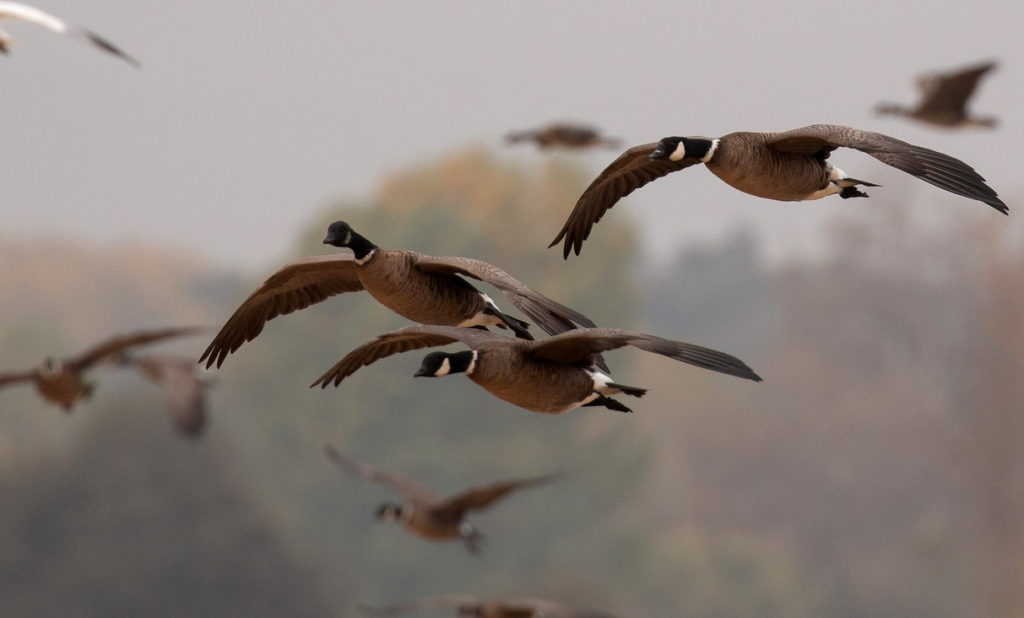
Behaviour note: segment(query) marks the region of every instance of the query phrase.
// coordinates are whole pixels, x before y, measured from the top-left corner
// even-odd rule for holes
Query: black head
[[[378,508],[375,514],[376,518],[383,521],[394,521],[400,518],[402,511],[402,507],[400,504],[388,503],[383,503]]]
[[[353,231],[347,222],[341,221],[336,221],[328,226],[327,234],[322,243],[338,247],[348,247],[352,241],[353,237]]]
[[[436,352],[428,354],[423,360],[419,369],[413,377],[440,377],[453,373],[470,372],[476,361],[476,352],[472,350],[468,350],[461,352],[454,353]]]
[[[675,153],[684,138],[680,137],[666,137],[661,139],[653,152],[649,156],[650,159],[667,159],[674,153]]]
[[[667,159],[673,161],[679,161],[686,157],[702,159],[707,155],[713,144],[713,140],[696,137],[666,137],[661,139],[653,152],[649,155],[649,159]]]

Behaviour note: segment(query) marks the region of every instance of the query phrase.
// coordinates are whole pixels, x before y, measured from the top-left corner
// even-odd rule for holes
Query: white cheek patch
[[[681,139],[676,147],[674,151],[670,154],[669,159],[674,162],[679,161],[686,157],[686,153],[685,144]]]
[[[612,378],[604,373],[597,371],[589,371],[590,374],[593,381],[593,390],[599,393],[606,394],[613,394],[618,391],[614,389],[610,389],[606,386],[612,382]]]
[[[439,377],[447,375],[450,373],[451,367],[450,362],[448,358],[444,358],[442,363],[440,367],[433,375]]]

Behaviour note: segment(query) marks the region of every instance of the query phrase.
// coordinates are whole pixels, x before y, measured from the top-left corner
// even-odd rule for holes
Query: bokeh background
[[[757,385],[629,351],[608,354],[617,378],[652,389],[629,416],[590,408],[551,418],[496,401],[463,377],[412,381],[419,353],[386,359],[327,392],[305,387],[353,346],[405,322],[362,295],[349,295],[277,320],[215,372],[210,431],[196,443],[173,435],[159,391],[131,374],[103,373],[95,399],[68,417],[23,387],[0,391],[0,616],[356,616],[359,603],[378,605],[446,592],[542,596],[632,616],[1024,617],[1024,251],[1020,162],[1024,10],[1012,3],[651,2],[367,3],[313,1],[296,4],[50,0],[39,7],[100,32],[142,60],[142,71],[31,25],[5,24],[18,43],[0,63],[4,112],[0,126],[0,368],[24,369],[48,354],[69,355],[117,331],[187,324],[220,325],[259,282],[289,258],[320,253],[326,224],[341,217],[382,246],[487,259],[604,324],[634,328],[734,352],[766,378]],[[601,222],[577,259],[544,249],[589,181],[617,152],[548,153],[501,144],[503,133],[559,119],[590,121],[633,144],[672,134],[716,136],[734,130],[781,130],[824,121],[876,130],[962,158],[979,169],[1011,207],[1011,216],[940,191],[852,150],[832,157],[849,174],[881,184],[868,199],[784,204],[740,194],[699,168],[661,181],[626,199]],[[334,469],[320,454],[323,443],[447,493],[474,482],[561,471],[559,483],[523,492],[472,520],[488,538],[479,558],[457,544],[433,544],[372,520],[388,491]],[[915,74],[991,58],[1001,61],[972,104],[1003,119],[996,131],[939,132],[870,113],[878,100],[913,102]],[[209,340],[201,336],[165,348],[197,357]]]

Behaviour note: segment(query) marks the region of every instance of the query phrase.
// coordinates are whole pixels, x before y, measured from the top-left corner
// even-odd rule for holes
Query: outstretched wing
[[[207,409],[205,394],[208,385],[198,373],[198,366],[190,358],[156,355],[131,356],[123,360],[123,364],[135,367],[146,377],[163,388],[170,402],[170,411],[173,423],[181,434],[194,437],[200,435],[206,427]]]
[[[460,519],[466,511],[483,509],[510,493],[518,489],[536,486],[550,482],[555,476],[548,475],[533,478],[503,481],[471,487],[446,499],[433,510],[438,513],[449,517],[454,520]]]
[[[266,322],[280,315],[285,315],[317,303],[337,294],[362,290],[363,286],[358,277],[354,259],[347,255],[330,255],[302,259],[287,264],[272,275],[238,307],[200,357],[199,362],[206,360],[207,369],[214,364],[219,368],[227,355],[236,351],[244,342],[252,340],[261,333]]]
[[[534,356],[569,364],[587,362],[595,354],[629,345],[699,367],[725,374],[761,382],[760,377],[741,360],[731,355],[697,345],[667,339],[635,331],[613,328],[595,328],[569,331],[541,341],[529,342],[528,353]]]
[[[579,327],[595,327],[594,322],[586,316],[549,298],[530,288],[498,267],[483,261],[464,257],[437,257],[415,254],[415,266],[424,271],[468,276],[485,282],[499,289],[511,303],[524,313],[549,334],[555,334]]]
[[[107,359],[120,352],[132,347],[148,344],[179,336],[194,334],[200,331],[200,327],[187,327],[150,331],[140,331],[114,337],[103,342],[84,352],[77,357],[64,361],[73,369],[81,371],[100,361]]]
[[[434,596],[406,603],[384,607],[372,607],[360,604],[360,610],[366,614],[382,616],[395,616],[422,609],[448,609],[471,608],[479,606],[483,601],[478,597],[468,595],[453,594]]]
[[[29,371],[18,372],[0,373],[0,388],[5,386],[22,382],[26,382],[33,381],[37,376],[37,370],[27,370]]]
[[[325,389],[332,381],[334,386],[338,386],[342,380],[364,366],[391,355],[421,348],[440,346],[459,341],[475,348],[489,341],[506,338],[481,330],[461,327],[420,325],[405,327],[379,336],[373,340],[356,348],[311,384],[311,388],[318,385]]]
[[[62,20],[37,8],[19,3],[9,2],[0,2],[0,20],[7,18],[14,19],[34,24],[58,33],[85,39],[95,46],[102,50],[118,57],[136,67],[140,67],[139,62],[108,40],[95,33],[83,28],[72,27]]]
[[[554,246],[564,239],[563,257],[567,258],[571,249],[578,256],[583,242],[588,237],[592,227],[602,218],[604,214],[622,198],[652,181],[700,162],[700,158],[688,157],[675,162],[667,159],[649,159],[660,142],[653,142],[628,149],[603,170],[582,194],[561,230],[548,247]]]
[[[434,502],[437,498],[434,494],[425,488],[403,477],[382,471],[373,466],[356,461],[344,456],[330,444],[324,444],[324,451],[327,458],[336,464],[352,473],[375,482],[388,486],[401,495],[405,500],[426,503]]]
[[[983,202],[1008,215],[1008,208],[980,174],[964,162],[945,154],[911,144],[883,134],[837,125],[818,124],[776,134],[767,144],[778,152],[811,155],[824,149],[847,147],[862,151],[887,164],[917,177],[922,180],[952,193]]]
[[[922,93],[922,98],[916,110],[923,113],[937,113],[950,112],[961,113],[965,111],[967,101],[973,95],[981,78],[996,66],[995,62],[990,61],[950,73],[934,74],[918,78],[917,83]]]

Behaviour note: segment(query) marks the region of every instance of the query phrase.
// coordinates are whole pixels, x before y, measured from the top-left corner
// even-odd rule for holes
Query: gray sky
[[[785,0],[774,2],[613,2],[351,2],[312,0],[287,4],[233,0],[204,1],[40,0],[36,6],[104,34],[142,61],[142,70],[28,24],[5,24],[17,40],[11,56],[0,59],[4,111],[0,136],[0,234],[11,238],[58,233],[92,242],[130,241],[184,249],[225,265],[266,269],[291,251],[297,229],[332,199],[367,196],[381,176],[473,143],[499,146],[502,133],[559,118],[593,122],[634,144],[671,134],[716,136],[735,130],[783,130],[821,121],[876,130],[957,156],[978,168],[1012,208],[1007,226],[1022,227],[1020,157],[1022,129],[1024,5],[1019,2],[834,2]],[[714,237],[744,221],[762,234],[775,257],[814,247],[824,218],[855,209],[885,207],[886,195],[911,194],[940,216],[953,210],[973,210],[978,218],[1002,216],[983,204],[951,196],[853,151],[839,151],[832,159],[850,175],[883,184],[869,200],[826,199],[798,204],[767,201],[736,192],[702,169],[689,170],[647,187],[608,215],[642,219],[655,255],[689,239]],[[873,118],[870,109],[880,99],[912,103],[915,74],[988,58],[1003,61],[974,100],[974,110],[1002,117],[1000,130],[952,133],[920,128],[895,118]],[[595,174],[618,153],[605,152],[582,155]],[[524,162],[544,155],[519,146],[507,155]]]

